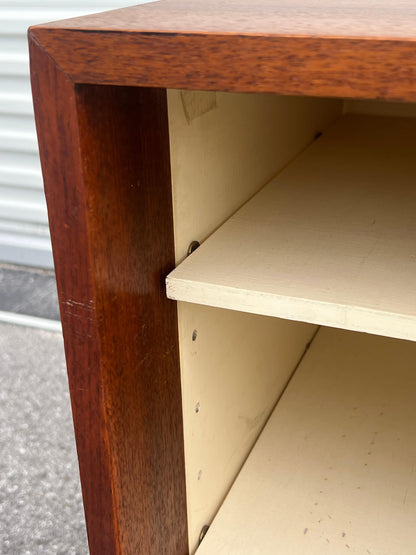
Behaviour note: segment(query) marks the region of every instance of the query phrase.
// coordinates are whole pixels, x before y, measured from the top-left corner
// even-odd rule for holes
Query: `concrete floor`
[[[60,320],[54,271],[33,268],[29,268],[0,264],[0,310],[11,313],[30,315],[36,317],[56,320]]]
[[[87,555],[88,551],[74,439],[62,340],[60,333],[22,326],[0,323],[0,553],[13,555],[62,554]]]

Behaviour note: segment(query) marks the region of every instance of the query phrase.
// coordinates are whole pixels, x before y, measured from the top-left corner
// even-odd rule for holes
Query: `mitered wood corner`
[[[64,72],[76,83],[266,93],[353,98],[374,98],[388,100],[415,101],[416,66],[414,28],[416,17],[411,9],[393,10],[388,1],[380,2],[376,10],[360,6],[355,9],[344,2],[334,4],[328,0],[316,3],[265,1],[259,7],[243,0],[237,2],[163,0],[129,8],[34,27],[31,32]]]
[[[166,96],[165,89],[154,89],[74,84],[30,32],[31,71],[34,102],[59,295],[78,454],[90,549],[93,554],[135,554],[188,553],[181,398],[176,306],[165,298],[163,286],[165,274],[174,266],[173,233]]]

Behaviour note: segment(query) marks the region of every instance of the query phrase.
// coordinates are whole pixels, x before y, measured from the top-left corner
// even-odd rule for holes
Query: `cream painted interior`
[[[415,473],[416,447],[414,436],[416,413],[416,376],[415,369],[416,343],[332,328],[321,328],[273,413],[198,550],[198,555],[348,555],[415,555],[414,527],[416,508],[416,480]]]
[[[316,329],[313,325],[182,303],[178,303],[184,425],[189,537],[190,551],[195,552],[202,527],[211,522]],[[194,240],[203,241],[312,141],[314,137],[342,113],[342,101],[321,99],[242,94],[177,91],[169,90],[168,94],[176,258],[178,263],[185,258],[189,244]]]
[[[316,140],[208,238],[192,256],[187,257],[166,279],[167,298],[215,307],[406,339],[416,340],[415,254],[416,234],[415,217],[416,195],[416,120],[412,118],[355,114],[344,114]]]
[[[411,103],[387,102],[372,100],[345,100],[343,109],[344,113],[351,113],[373,115],[405,117],[416,117],[416,104]]]
[[[285,165],[313,140],[315,134],[330,124],[342,111],[342,101],[269,95],[193,92],[170,90],[168,96],[174,212],[176,259],[178,264],[186,255],[188,246],[192,240],[202,241],[263,186]]]
[[[190,552],[196,551],[201,528],[211,522],[261,431],[317,328],[315,325],[180,302],[178,306],[184,425],[189,537]],[[350,101],[258,95],[169,90],[168,95],[174,215],[176,260],[178,264],[185,258],[190,241],[203,241],[307,146],[313,141],[316,134],[323,130],[343,113],[364,113],[381,115],[416,116],[415,106],[408,104],[389,104],[372,101]]]

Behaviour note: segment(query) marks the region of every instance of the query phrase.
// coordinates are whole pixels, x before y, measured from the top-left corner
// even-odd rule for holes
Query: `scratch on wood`
[[[69,307],[79,308],[83,308],[87,310],[93,310],[94,306],[94,301],[91,299],[86,302],[88,303],[82,302],[81,302],[69,299],[69,300],[64,301],[63,304]]]
[[[95,305],[93,300],[89,300],[86,302],[81,302],[70,299],[63,302],[65,316],[74,319],[83,319],[92,320],[94,316],[92,315],[95,310]]]

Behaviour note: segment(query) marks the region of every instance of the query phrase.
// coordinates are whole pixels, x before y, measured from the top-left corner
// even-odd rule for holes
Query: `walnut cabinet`
[[[138,6],[34,27],[29,30],[33,95],[52,239],[90,551],[94,554],[351,554],[414,554],[413,522],[416,516],[416,278],[416,11],[411,3],[326,1],[162,0]]]

